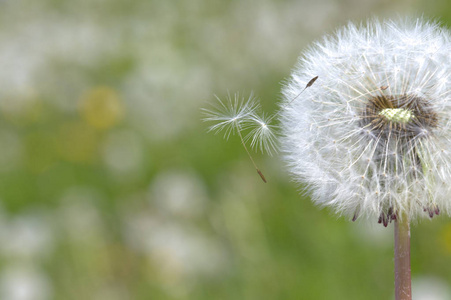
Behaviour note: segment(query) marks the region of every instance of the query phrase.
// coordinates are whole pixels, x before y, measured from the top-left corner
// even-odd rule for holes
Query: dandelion
[[[413,20],[379,22],[375,20],[361,26],[351,24],[318,42],[303,55],[283,91],[285,99],[281,109],[281,144],[291,171],[296,180],[308,184],[314,203],[333,208],[338,214],[347,216],[354,221],[361,216],[375,220],[386,226],[394,220],[395,226],[395,267],[396,299],[410,299],[410,235],[409,220],[420,217],[432,217],[442,212],[451,214],[451,155],[451,97],[449,87],[449,75],[451,70],[450,33],[436,24],[417,19]],[[293,102],[308,80],[315,76],[319,76],[318,82]]]

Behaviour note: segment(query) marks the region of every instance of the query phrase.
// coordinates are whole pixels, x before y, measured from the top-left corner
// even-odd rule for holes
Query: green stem
[[[395,230],[394,234],[395,244],[394,258],[395,266],[395,300],[411,300],[411,277],[410,254],[410,225],[408,216],[405,214],[402,216],[398,216],[397,220],[395,220]]]

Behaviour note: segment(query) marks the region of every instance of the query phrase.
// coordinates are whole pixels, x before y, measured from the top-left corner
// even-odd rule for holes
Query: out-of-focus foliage
[[[372,15],[385,16],[425,13],[451,24],[451,6],[448,1],[437,2],[356,0],[287,1],[225,1],[221,0],[159,1],[124,1],[2,0],[0,8],[0,299],[373,299],[390,299],[393,288],[392,229],[361,221],[355,224],[314,207],[306,196],[299,196],[297,187],[290,182],[280,158],[254,155],[270,183],[261,183],[235,135],[226,143],[218,136],[207,134],[200,111],[215,94],[222,98],[229,91],[254,91],[261,97],[265,111],[275,109],[281,86],[302,49],[315,39],[352,19],[360,20]],[[412,263],[415,293],[450,298],[451,270],[451,223],[447,217],[415,225],[412,234]]]

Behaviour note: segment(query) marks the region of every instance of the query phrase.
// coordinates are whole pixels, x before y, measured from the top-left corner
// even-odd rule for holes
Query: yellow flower
[[[90,90],[81,97],[80,104],[80,113],[88,124],[96,129],[101,130],[109,129],[118,123],[122,119],[124,112],[124,108],[119,95],[114,89],[107,87],[97,87]]]

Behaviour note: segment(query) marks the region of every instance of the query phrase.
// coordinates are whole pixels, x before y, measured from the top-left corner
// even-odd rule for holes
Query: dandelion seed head
[[[396,21],[383,21],[371,20],[365,25],[357,26],[351,23],[308,49],[300,59],[283,91],[284,99],[281,105],[281,147],[294,178],[301,183],[307,183],[315,203],[333,208],[337,213],[345,215],[354,220],[361,216],[371,217],[385,225],[405,213],[410,217],[432,217],[441,211],[451,214],[451,157],[447,150],[451,148],[451,92],[448,85],[448,77],[451,71],[450,32],[438,25],[421,19],[408,19]],[[319,76],[317,82],[294,101],[290,101],[304,89],[306,83],[314,76]]]

